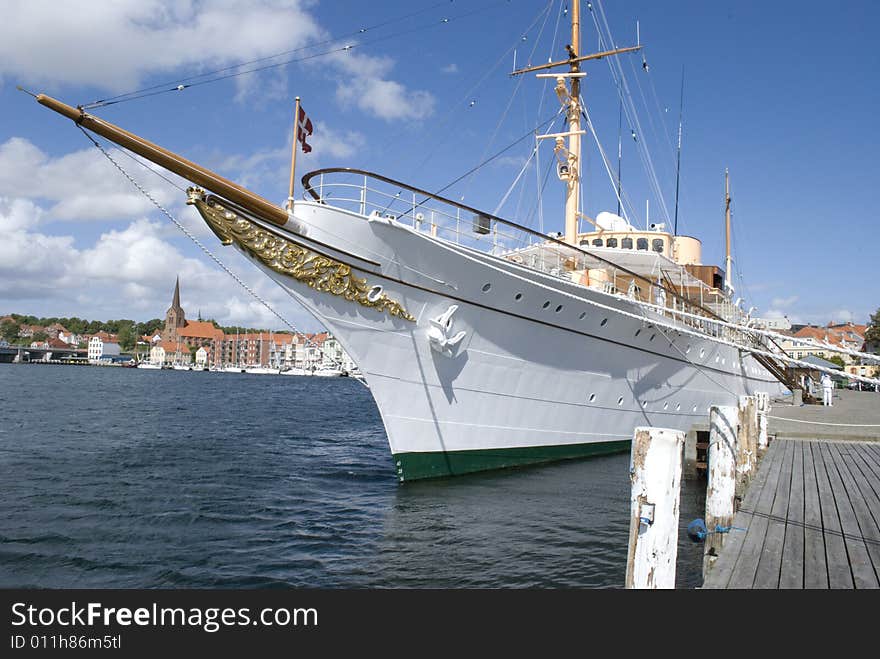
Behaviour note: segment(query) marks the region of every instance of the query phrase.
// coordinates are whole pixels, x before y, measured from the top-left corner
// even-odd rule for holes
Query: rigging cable
[[[296,334],[300,334],[304,336],[307,342],[312,342],[305,333],[301,332],[249,286],[216,256],[193,234],[163,206],[141,185],[102,147],[98,141],[94,138],[82,126],[76,125],[83,134],[113,165],[124,177],[203,252],[250,295]],[[166,179],[164,179],[176,187],[180,187]],[[160,176],[161,174],[149,168],[153,172]]]
[[[663,215],[668,221],[669,215],[668,210],[645,138],[646,134],[642,129],[625,74],[622,66],[616,57],[608,58],[609,70],[618,90],[621,100],[624,100],[624,109],[633,137],[636,142],[638,152],[646,172],[649,184],[661,208]],[[607,32],[607,39],[603,34],[603,30],[590,2],[588,7],[598,34],[601,48],[612,49],[616,48],[614,40],[604,16],[600,0],[596,0]],[[637,139],[640,134],[642,139]]]
[[[582,97],[580,100],[582,109],[581,113],[590,128],[590,131],[593,136],[600,154],[607,173],[611,182],[616,195],[621,212],[623,212],[623,218],[628,222],[630,222],[623,199],[626,198],[626,205],[628,203],[632,212],[633,207],[630,201],[624,192],[623,197],[618,193],[618,189],[616,185],[609,160],[599,139],[592,121],[584,103]]]
[[[405,30],[394,32],[372,40],[354,43],[313,54],[264,65],[242,71],[237,71],[186,84],[178,84],[174,87],[156,86],[106,99],[83,105],[82,109],[92,109],[166,93],[183,91],[185,89],[262,71],[337,53],[350,51],[355,48],[378,43],[386,43],[390,39],[441,26],[508,3],[503,0],[453,16]],[[219,69],[215,73],[220,73],[248,65],[245,63]],[[285,52],[261,58],[253,62],[265,61],[284,55]],[[179,83],[205,76],[214,75],[213,72],[179,80]],[[309,45],[285,53],[296,52],[315,46]]]
[[[507,104],[504,110],[496,123],[495,127],[485,146],[480,158],[485,158],[486,154],[492,146],[503,124],[524,81],[524,77],[520,76],[518,80]],[[530,62],[537,48],[541,33],[546,24],[546,20],[554,0],[550,0],[547,4],[546,9],[541,12],[528,29],[532,28],[540,17],[541,13],[545,13],[545,19],[531,52],[527,61]],[[459,199],[463,201],[473,179],[469,177],[465,179],[465,183]]]

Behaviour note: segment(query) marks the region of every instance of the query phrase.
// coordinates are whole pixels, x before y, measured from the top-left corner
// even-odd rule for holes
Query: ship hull
[[[291,230],[263,225],[263,230],[352,268],[352,276],[364,278],[371,291],[398,302],[403,314],[390,313],[321,289],[314,281],[291,275],[253,247],[234,242],[241,251],[327,327],[359,366],[375,400],[386,429],[397,476],[402,481],[589,456],[629,449],[634,427],[646,425],[686,430],[707,420],[710,404],[736,404],[737,396],[762,391],[777,394],[785,390],[752,357],[733,348],[656,326],[652,321],[671,322],[659,317],[630,318],[637,306],[624,297],[610,295],[529,269],[496,257],[442,241],[386,218],[369,218],[316,203],[299,202]]]

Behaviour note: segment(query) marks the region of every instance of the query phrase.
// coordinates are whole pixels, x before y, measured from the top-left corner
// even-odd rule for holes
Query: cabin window
[[[659,253],[663,253],[664,249],[664,243],[663,239],[653,239],[652,244],[652,250]]]
[[[612,248],[617,248],[618,246],[618,242],[617,238],[608,238],[606,242],[606,246]]]
[[[640,250],[648,250],[648,239],[646,238],[638,238],[637,241],[637,249]]]
[[[597,246],[599,247],[603,246],[603,241],[601,238],[597,238],[592,241],[593,246]]]
[[[580,246],[582,247],[589,246],[589,240],[587,239],[582,239],[579,243]]]
[[[622,239],[621,243],[621,247],[625,249],[632,249],[633,247],[633,242],[632,238],[627,237]]]

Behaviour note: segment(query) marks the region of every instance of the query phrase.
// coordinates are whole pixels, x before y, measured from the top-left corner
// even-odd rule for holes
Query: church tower
[[[179,282],[178,276],[175,286],[173,300],[171,306],[166,312],[165,327],[163,334],[163,340],[170,341],[176,341],[178,336],[177,330],[185,326],[186,322],[184,311],[180,305]]]

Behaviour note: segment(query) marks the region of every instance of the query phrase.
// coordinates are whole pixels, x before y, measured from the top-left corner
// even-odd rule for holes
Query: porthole
[[[585,318],[586,314],[586,312],[583,312],[579,315],[579,319],[582,320]]]
[[[722,365],[725,365],[726,363],[726,358],[722,358],[721,361]]]
[[[692,409],[692,412],[696,413],[698,408],[697,409],[697,405],[694,405]]]
[[[652,334],[649,340],[649,341],[653,341],[656,336],[655,334]]]
[[[518,301],[522,299],[522,293],[517,293],[515,296],[515,300]]]
[[[663,408],[665,410],[669,409],[668,408],[668,403],[664,403]]]
[[[715,361],[717,364],[720,360],[720,357],[717,355],[716,354]]]
[[[563,305],[558,305],[555,310],[556,313],[558,313],[562,311],[563,307]]]
[[[689,354],[690,350],[691,350],[691,346],[689,345],[687,345],[685,352],[685,354]]]
[[[491,283],[487,283],[482,286],[482,291],[484,292],[488,292],[491,288]]]
[[[601,321],[600,326],[605,326],[607,323],[608,319],[606,318]]]
[[[618,399],[617,403],[619,407],[620,406],[623,404],[623,400],[624,400],[622,396]]]
[[[596,394],[595,393],[591,393],[589,397],[589,401],[590,403],[594,402],[596,398]]]
[[[367,293],[367,297],[368,301],[373,302],[377,302],[381,298],[383,291],[383,287],[380,285],[374,285]]]
[[[545,301],[545,302],[542,306],[543,309],[547,309],[550,305],[550,301]]]
[[[640,335],[641,331],[641,329],[640,329],[636,331],[634,336],[637,337]]]
[[[643,408],[647,408],[647,401],[642,401],[641,404]]]
[[[701,348],[700,351],[700,358],[703,358],[705,355],[705,349]]]
[[[675,411],[680,411],[681,407],[681,404],[679,403],[677,403],[675,409],[677,410]]]

